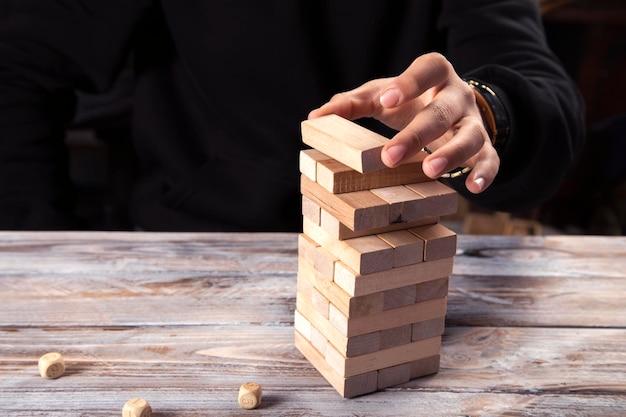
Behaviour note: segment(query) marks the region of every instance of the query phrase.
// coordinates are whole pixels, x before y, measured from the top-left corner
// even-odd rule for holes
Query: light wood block
[[[388,187],[369,190],[374,194],[389,203],[390,224],[404,222],[417,221],[425,218],[425,209],[428,205],[425,197],[402,185],[398,186]]]
[[[336,308],[330,304],[329,300],[325,297],[316,289],[312,287],[311,294],[311,303],[317,312],[321,314],[325,318],[329,319],[330,311],[336,310]]]
[[[374,371],[359,375],[347,378],[341,376],[328,364],[323,356],[303,337],[296,330],[295,335],[295,346],[303,355],[343,398],[351,398],[376,391],[378,387],[377,382],[378,372]]]
[[[313,264],[316,269],[317,270],[330,280],[332,281],[334,276],[334,265],[339,259],[331,252],[324,247],[318,246],[315,251],[314,255]]]
[[[452,272],[454,258],[450,257],[433,261],[414,264],[392,269],[390,270],[364,275],[359,274],[352,270],[340,261],[335,263],[334,282],[347,293],[352,296],[360,296],[419,283],[450,276]]]
[[[377,314],[352,318],[349,319],[338,310],[332,306],[330,308],[329,320],[332,327],[343,336],[350,337],[401,326],[445,316],[447,298],[442,298],[422,302],[390,310],[386,310]]]
[[[380,332],[380,349],[387,349],[396,346],[409,343],[412,341],[412,334],[413,324],[408,325],[400,326],[382,330]],[[440,336],[438,335],[432,335],[435,336]]]
[[[313,347],[320,352],[321,355],[325,356],[326,348],[328,342],[326,338],[318,329],[311,325],[311,337],[310,342]],[[348,349],[349,347],[350,341],[348,341]]]
[[[54,379],[58,378],[64,374],[66,368],[64,358],[60,353],[56,352],[49,352],[40,357],[38,361],[38,367],[40,375],[44,378],[49,379]]]
[[[445,316],[441,316],[433,319],[423,321],[412,325],[412,331],[411,340],[415,341],[437,336],[443,335],[445,330]]]
[[[348,344],[348,337],[344,335],[333,326],[328,319],[324,318],[320,313],[315,310],[310,301],[303,294],[297,294],[296,299],[296,308],[304,318],[306,318],[311,324],[316,329],[339,351],[346,352]]]
[[[385,368],[378,371],[378,389],[381,389],[393,386],[402,384],[408,382],[411,378],[411,363],[407,363]]]
[[[139,398],[134,398],[127,401],[123,407],[122,414],[123,417],[152,417],[152,410],[150,404],[145,399]]]
[[[304,337],[310,342],[312,341],[312,331],[313,327],[309,321],[297,310],[294,313],[294,329],[296,330]]]
[[[365,274],[387,270],[393,268],[394,254],[394,248],[382,239],[375,235],[370,235],[342,241],[333,238],[321,228],[306,218],[303,221],[303,230],[305,234],[351,268],[361,274]]]
[[[424,240],[406,230],[400,230],[396,231],[378,234],[377,236],[394,248],[394,252],[393,267],[395,268],[422,262],[424,257]]]
[[[320,246],[307,236],[301,232],[298,237],[298,254],[299,258],[304,260],[312,264],[314,263],[316,248]]]
[[[423,215],[426,217],[432,217],[449,215],[455,213],[458,207],[458,195],[456,191],[438,181],[432,181],[428,182],[423,182],[405,185],[406,187],[423,196],[426,200],[423,209]]]
[[[316,178],[316,182],[330,192],[337,194],[407,184],[433,180],[423,174],[422,167],[422,162],[424,155],[416,162],[412,162],[404,164],[394,168],[385,168],[364,174],[357,171],[334,159],[329,159],[317,162]]]
[[[381,332],[373,332],[371,333],[355,336],[348,338],[346,351],[344,352],[346,357],[352,357],[361,355],[377,351],[381,349]]]
[[[347,314],[342,310],[340,310],[350,318],[366,316],[379,313],[384,310],[384,292],[377,292],[379,293],[368,294],[363,296],[355,297],[350,296],[349,307]],[[348,294],[344,290],[344,294]]]
[[[262,386],[255,382],[246,382],[240,386],[238,397],[238,402],[241,407],[248,410],[253,409],[259,407],[262,401]]]
[[[301,176],[301,192],[304,195],[329,213],[352,230],[363,230],[384,227],[389,225],[389,204],[369,191],[360,191],[351,193],[337,194],[333,194],[327,191],[316,183],[304,176]]]
[[[303,195],[302,198],[302,212],[303,216],[318,225],[320,225],[321,221],[321,207],[313,202],[307,197]]]
[[[439,371],[440,363],[440,355],[433,355],[433,356],[421,359],[411,362],[411,371],[410,378],[413,379],[436,373]]]
[[[352,230],[342,223],[336,218],[326,211],[322,209],[321,212],[321,221],[320,226],[332,237],[339,240],[343,240],[374,234],[379,234],[402,230],[409,228],[414,227],[437,223],[439,221],[439,217],[429,218],[413,222],[404,222],[391,224],[383,227],[356,231]]]
[[[383,292],[384,298],[383,309],[386,310],[402,307],[416,303],[417,286],[418,285],[414,284],[413,285],[391,289]]]
[[[342,289],[333,282],[318,271],[317,271],[313,265],[299,258],[298,267],[298,291],[300,291],[300,280],[307,281],[308,284],[316,289],[336,307],[345,314],[349,316],[355,298],[350,296]],[[302,294],[310,298],[310,290],[309,293],[304,293]]]
[[[426,339],[397,346],[391,348],[349,358],[345,357],[330,344],[327,346],[326,357],[326,361],[341,377],[349,377],[414,361],[439,354],[441,346],[441,337],[433,337],[435,338]]]
[[[438,279],[418,284],[417,283],[416,290],[416,294],[415,303],[420,302],[438,298],[445,297],[448,295],[449,279],[448,277]]]
[[[385,168],[381,158],[381,150],[388,141],[385,137],[337,115],[333,114],[310,120],[306,120],[301,123],[302,140],[306,144],[339,161],[357,171],[363,173]]]
[[[311,180],[316,181],[317,175],[317,166],[318,162],[333,159],[316,149],[307,149],[305,150],[301,150],[299,156],[299,168],[300,172]]]
[[[457,236],[455,232],[440,224],[432,224],[434,225],[422,226],[408,229],[409,232],[424,240],[424,260],[429,261],[455,256],[457,244]]]

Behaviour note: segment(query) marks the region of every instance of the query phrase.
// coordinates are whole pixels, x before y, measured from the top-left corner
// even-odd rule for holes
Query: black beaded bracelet
[[[508,138],[510,129],[509,117],[503,104],[492,89],[484,83],[469,79],[465,80],[475,93],[477,103],[482,115],[486,127],[491,137],[492,144],[497,151],[502,150]]]

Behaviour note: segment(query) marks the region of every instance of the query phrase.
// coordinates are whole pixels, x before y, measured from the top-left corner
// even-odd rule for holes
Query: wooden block
[[[384,292],[377,292],[379,293],[368,294],[363,296],[355,297],[348,296],[350,299],[348,305],[349,305],[349,309],[347,313],[342,310],[342,312],[350,318],[361,317],[382,312],[384,309]]]
[[[352,230],[338,220],[329,213],[322,209],[321,212],[321,221],[320,226],[332,237],[339,240],[343,240],[374,234],[380,234],[395,231],[403,230],[408,228],[437,223],[440,219],[437,217],[424,219],[419,221],[411,222],[394,223],[383,227],[356,231]]]
[[[432,224],[434,225],[423,226],[407,229],[411,233],[424,240],[424,260],[429,261],[455,256],[457,244],[457,236],[455,232],[440,224]]]
[[[393,268],[395,268],[421,262],[424,260],[424,240],[406,230],[395,231],[379,234],[377,235],[395,249],[394,250]]]
[[[316,270],[317,270],[330,280],[332,281],[334,276],[334,264],[339,260],[336,256],[325,248],[320,246],[315,249],[314,255],[314,260],[313,264]]]
[[[54,379],[58,378],[64,374],[65,370],[65,364],[63,356],[57,352],[49,352],[40,357],[38,361],[38,367],[40,375],[44,378],[49,379]]]
[[[124,406],[122,412],[122,417],[152,417],[152,410],[150,405],[145,399],[139,398],[134,398],[127,401]]]
[[[378,371],[378,389],[381,389],[393,386],[402,384],[408,382],[411,378],[411,363],[407,363],[385,368]]]
[[[318,162],[333,159],[318,150],[314,149],[307,149],[305,150],[301,150],[299,156],[299,166],[300,172],[311,180],[316,181],[317,175],[317,166]]]
[[[412,334],[413,324],[408,325],[400,326],[382,330],[380,332],[380,349],[387,349],[396,346],[412,342]]]
[[[344,353],[347,358],[361,355],[377,351],[381,349],[381,332],[373,332],[371,333],[355,336],[348,338],[346,351]]]
[[[302,198],[302,213],[304,217],[310,220],[316,224],[319,225],[321,221],[321,207],[310,200],[310,199],[303,195]]]
[[[418,284],[417,283],[416,290],[416,295],[415,302],[419,302],[448,296],[449,279],[450,278],[446,277],[438,279]]]
[[[388,139],[353,122],[336,115],[333,114],[310,120],[306,120],[301,123],[302,139],[304,143],[339,161],[357,171],[363,173],[385,168],[381,158],[381,151]]]
[[[426,218],[425,214],[425,210],[428,206],[426,198],[421,195],[402,185],[398,186],[388,187],[369,190],[374,194],[389,203],[390,224],[402,222],[418,221]]]
[[[435,318],[412,324],[412,331],[411,340],[415,341],[443,335],[445,330],[445,316]]]
[[[453,262],[454,258],[450,257],[433,261],[414,264],[375,273],[364,275],[359,274],[352,270],[340,261],[335,263],[334,282],[347,293],[352,296],[360,296],[428,281],[444,277],[448,277],[452,274]]]
[[[411,184],[407,184],[406,187],[419,194],[425,197],[426,201],[423,207],[423,215],[426,217],[432,217],[443,216],[453,214],[456,212],[458,205],[458,195],[454,190],[438,181],[431,181],[429,182],[424,182]]]
[[[329,308],[329,313],[328,318],[330,323],[342,334],[348,336],[348,324],[349,320],[347,316],[346,316],[334,306],[332,304]]]
[[[298,265],[298,291],[300,291],[300,280],[303,279],[307,281],[309,285],[313,286],[326,298],[335,306],[346,315],[349,315],[352,297],[348,295],[345,291],[315,269],[313,265],[299,258]],[[302,293],[310,299],[310,294],[310,290],[307,290],[309,293]]]
[[[311,339],[310,341],[311,345],[319,351],[321,355],[325,356],[326,352],[326,346],[328,342],[324,335],[316,328],[313,326],[311,326]],[[349,340],[348,343],[349,345]]]
[[[297,294],[296,299],[296,308],[304,318],[306,318],[311,324],[316,329],[338,350],[344,352],[347,350],[348,338],[340,332],[325,318],[318,312],[314,308],[306,297],[301,294]]]
[[[294,329],[298,331],[302,335],[309,341],[312,342],[312,330],[313,328],[310,322],[297,310],[295,310],[294,315]]]
[[[374,352],[349,358],[346,358],[331,345],[327,345],[326,361],[341,377],[349,377],[398,365],[404,363],[412,362],[417,360],[440,354],[441,340],[440,336],[428,339],[413,342]]]
[[[301,176],[301,192],[312,201],[348,227],[352,230],[363,230],[388,226],[389,224],[389,204],[369,191],[362,191],[340,194],[332,194],[305,176]]]
[[[246,382],[240,386],[238,397],[238,402],[241,407],[245,409],[254,409],[258,407],[261,403],[262,399],[262,386],[255,382]]]
[[[312,264],[314,263],[316,249],[319,245],[307,236],[304,234],[299,234],[298,239],[298,254],[299,258],[304,260]]]
[[[383,292],[384,298],[383,309],[387,310],[414,304],[416,300],[417,285],[413,284],[413,285],[391,289]]]
[[[317,289],[313,288],[311,291],[311,303],[317,312],[318,312],[325,318],[329,318],[330,310],[334,308],[330,303],[328,299],[323,296]]]
[[[296,330],[295,335],[295,346],[303,355],[317,370],[337,391],[343,398],[352,398],[361,395],[373,392],[377,390],[377,380],[378,372],[374,371],[347,378],[342,377],[336,372],[332,368],[326,361],[324,357],[305,339]]]
[[[329,159],[317,162],[316,178],[316,182],[330,192],[337,194],[400,185],[432,180],[423,173],[422,166],[422,161],[426,154],[421,152],[420,157],[416,162],[407,163],[394,168],[385,168],[364,174],[357,171],[334,159]]]
[[[378,331],[410,324],[443,316],[445,316],[447,298],[442,298],[422,302],[390,310],[386,310],[380,313],[372,315],[352,318],[349,319],[336,309],[331,308],[332,314],[329,314],[329,319],[333,328],[337,330],[342,336],[349,337]]]
[[[432,356],[421,359],[411,362],[411,370],[410,379],[414,379],[420,377],[433,374],[439,372],[440,360],[440,355],[434,355]]]
[[[340,260],[354,270],[362,274],[366,274],[390,269],[393,267],[394,253],[394,249],[387,242],[375,235],[370,235],[342,241],[333,238],[320,227],[316,225],[308,219],[303,219],[303,232],[318,244],[325,248]]]

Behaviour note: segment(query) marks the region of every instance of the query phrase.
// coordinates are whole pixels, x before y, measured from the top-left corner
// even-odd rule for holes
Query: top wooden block
[[[353,122],[336,115],[332,114],[314,119],[303,121],[301,125],[302,139],[304,143],[361,173],[365,173],[385,168],[381,158],[382,147],[387,143],[388,139]]]

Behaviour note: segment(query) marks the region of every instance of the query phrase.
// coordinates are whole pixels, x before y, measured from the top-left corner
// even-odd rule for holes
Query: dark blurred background
[[[580,234],[625,235],[626,228],[626,0],[539,0],[549,43],[579,87],[587,106],[587,143],[576,167],[568,176],[558,193],[544,205],[529,212],[508,214],[485,212],[462,200],[458,214],[446,219],[453,229],[463,233],[536,235],[545,234]],[[71,173],[78,190],[78,212],[85,222],[85,228],[103,230],[125,230],[133,228],[126,215],[126,208],[137,165],[132,150],[129,128],[130,93],[132,89],[131,75],[129,71],[122,75],[112,93],[101,96],[79,96],[79,112],[66,138],[71,152]]]

